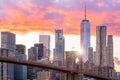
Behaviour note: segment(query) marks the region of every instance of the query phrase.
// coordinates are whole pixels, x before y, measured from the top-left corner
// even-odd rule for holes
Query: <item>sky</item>
[[[92,39],[91,43],[94,48],[95,46],[95,45],[96,25],[106,25],[107,27],[107,34],[115,35],[114,36],[114,58],[116,66],[116,70],[119,71],[120,71],[120,25],[120,0],[74,0],[0,0],[0,31],[9,31],[17,34],[17,43],[23,43],[30,47],[32,45],[37,42],[39,41],[37,40],[38,34],[48,34],[52,35],[52,42],[50,43],[54,43],[54,30],[60,28],[58,29],[63,29],[66,39],[66,44],[67,46],[66,47],[70,45],[70,49],[73,45],[77,47],[78,46],[80,45],[75,44],[79,42],[80,27],[80,23],[83,18],[84,20],[84,5],[86,2],[87,12],[87,19],[89,19],[91,24],[91,33]],[[67,41],[68,39],[71,38],[71,41],[69,42],[75,42],[71,44],[71,46]],[[32,40],[31,41],[31,42],[28,41]]]

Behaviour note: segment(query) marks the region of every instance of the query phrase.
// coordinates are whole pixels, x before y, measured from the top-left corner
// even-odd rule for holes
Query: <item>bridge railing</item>
[[[78,80],[79,78],[79,76],[80,72],[79,74],[78,70],[65,67],[61,67],[50,64],[45,64],[40,62],[30,61],[21,60],[16,58],[11,58],[0,56],[0,62],[12,63],[17,64],[25,65],[34,67],[43,68],[50,69],[63,72],[67,73],[67,80]],[[81,73],[85,76],[94,78],[104,80],[114,80],[108,77],[105,77],[101,75],[98,76],[98,73],[83,70],[83,73]]]

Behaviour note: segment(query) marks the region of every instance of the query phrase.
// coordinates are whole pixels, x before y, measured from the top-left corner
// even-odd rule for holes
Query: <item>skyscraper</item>
[[[27,67],[27,79],[32,80],[37,78],[37,73],[36,68],[28,66]],[[37,59],[36,49],[37,50],[39,50],[35,48],[37,47],[32,47],[28,49],[28,60],[31,61],[36,61]]]
[[[107,57],[108,61],[107,64],[108,62],[108,67],[114,68],[114,64],[113,55],[113,36],[112,35],[108,35],[107,42],[107,55],[108,59]]]
[[[90,46],[90,24],[89,20],[86,19],[86,6],[85,7],[85,19],[83,21],[82,19],[81,26],[81,31],[80,29],[81,35],[81,47],[83,50],[83,60],[85,63],[88,59],[88,49]]]
[[[107,66],[107,61],[106,48],[106,26],[97,26],[96,29],[96,65],[99,66]]]
[[[15,34],[8,32],[0,32],[0,41],[1,39],[0,44],[0,48],[10,49],[8,50],[12,52],[15,51],[15,46],[16,48],[15,41]]]
[[[50,35],[40,35],[39,38],[39,42],[40,44],[44,44],[44,45],[46,48],[46,57],[49,57],[50,55]]]
[[[23,65],[14,64],[14,80],[27,80],[27,67]],[[25,53],[26,46],[22,45],[16,45],[16,48],[15,57],[21,60],[27,60]]]
[[[15,34],[8,32],[0,32],[0,55],[2,56],[9,57],[13,57],[15,52]],[[1,62],[0,65],[0,80],[14,80],[14,65],[13,64],[5,63]]]
[[[58,62],[58,65],[63,65],[64,63],[64,43],[63,30],[58,29],[56,30],[55,31],[55,47],[54,60]]]
[[[14,64],[14,80],[27,80],[27,66],[22,65]],[[15,54],[16,58],[20,59],[21,60],[26,60],[26,55],[24,53],[16,52]],[[20,48],[20,50],[21,50],[21,49]]]

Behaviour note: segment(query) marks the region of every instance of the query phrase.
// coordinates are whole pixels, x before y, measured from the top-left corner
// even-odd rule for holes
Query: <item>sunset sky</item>
[[[0,0],[0,31],[9,31],[17,34],[17,43],[21,43],[26,44],[28,48],[35,43],[38,42],[38,35],[41,34],[50,34],[52,38],[51,45],[51,50],[54,46],[54,30],[58,28],[63,29],[66,39],[66,50],[69,50],[70,50],[72,46],[78,47],[79,40],[80,28],[80,23],[83,18],[84,20],[84,5],[86,1],[87,9],[87,19],[89,19],[91,23],[91,44],[94,48],[95,51],[95,44],[96,44],[95,40],[96,26],[99,25],[106,25],[107,27],[107,33],[110,34],[114,35],[114,58],[116,65],[116,70],[119,71],[120,71],[120,0],[74,0]],[[69,45],[69,49],[68,48]]]

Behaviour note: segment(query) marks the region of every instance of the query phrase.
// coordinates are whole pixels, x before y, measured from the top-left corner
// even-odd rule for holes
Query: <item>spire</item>
[[[85,11],[85,21],[86,19],[86,3],[84,7]]]

